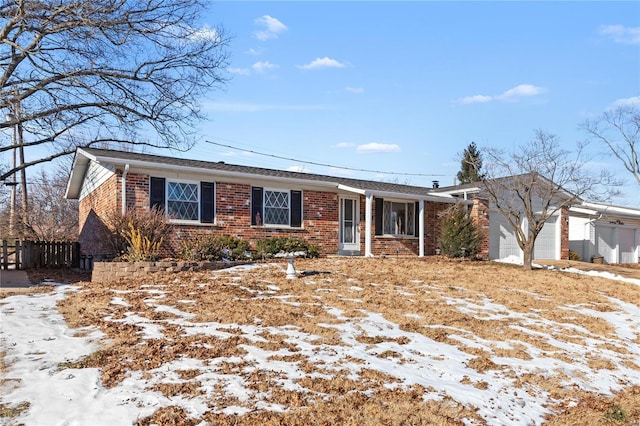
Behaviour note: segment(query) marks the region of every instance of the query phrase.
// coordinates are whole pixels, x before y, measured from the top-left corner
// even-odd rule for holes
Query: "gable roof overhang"
[[[72,171],[67,185],[66,198],[77,199],[80,195],[84,179],[89,165],[92,161],[108,167],[122,167],[129,166],[131,170],[136,169],[164,171],[199,175],[210,174],[236,182],[269,182],[276,184],[300,186],[308,188],[329,190],[333,192],[344,191],[350,193],[365,195],[373,195],[379,197],[396,198],[454,203],[457,199],[447,194],[439,194],[433,193],[427,188],[414,186],[304,173],[286,171],[228,164],[221,162],[211,162],[196,160],[188,160],[154,155],[88,148],[78,148],[75,155]]]
[[[605,216],[609,218],[627,218],[640,219],[640,209],[595,203],[587,202],[582,202],[581,204],[573,206],[569,209],[570,216],[571,215],[577,216],[578,215],[594,217],[600,217]]]

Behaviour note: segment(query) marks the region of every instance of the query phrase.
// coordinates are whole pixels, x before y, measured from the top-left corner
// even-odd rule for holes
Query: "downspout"
[[[125,215],[127,210],[126,197],[126,180],[129,169],[129,163],[125,164],[124,171],[123,170],[121,185],[122,183],[122,206],[121,211],[123,216]]]

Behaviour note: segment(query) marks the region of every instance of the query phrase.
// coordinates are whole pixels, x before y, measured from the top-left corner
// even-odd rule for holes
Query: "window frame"
[[[199,181],[178,179],[169,178],[165,178],[165,210],[167,219],[172,223],[176,223],[191,224],[201,223],[201,205],[202,201],[201,186],[201,182]],[[197,219],[189,219],[175,218],[170,215],[169,208],[169,186],[171,183],[182,184],[186,184],[195,185],[197,190],[197,201],[195,202],[197,205]],[[214,186],[214,195],[215,193],[215,184]],[[214,212],[215,210],[215,204],[214,206]]]
[[[287,189],[277,188],[263,187],[262,202],[262,216],[263,226],[268,227],[291,227],[291,208],[292,210],[291,190]],[[272,192],[285,193],[287,197],[287,224],[282,224],[266,223],[265,219],[267,206],[266,205],[267,196],[267,192]]]
[[[415,238],[416,231],[415,226],[416,214],[415,201],[389,198],[384,198],[382,204],[383,209],[382,216],[382,233],[379,235],[400,238]],[[389,202],[391,206],[391,215],[393,212],[393,204],[405,204],[404,222],[405,224],[405,229],[404,233],[398,233],[386,232],[388,227],[386,211],[385,207]],[[413,216],[411,217],[409,210],[413,208]]]

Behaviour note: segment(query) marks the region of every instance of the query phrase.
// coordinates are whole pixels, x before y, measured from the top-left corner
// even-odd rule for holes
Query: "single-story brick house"
[[[174,246],[193,233],[208,232],[242,238],[251,242],[270,236],[293,236],[303,238],[320,248],[322,254],[375,256],[380,255],[412,255],[421,256],[435,254],[438,243],[440,212],[459,200],[449,195],[436,193],[431,188],[227,164],[222,162],[182,159],[164,156],[89,148],[77,149],[65,197],[79,200],[79,217],[81,252],[99,259],[110,255],[104,236],[106,213],[128,209],[149,210],[153,205],[163,208],[175,225]],[[472,215],[486,230],[488,219],[482,200],[467,201]]]

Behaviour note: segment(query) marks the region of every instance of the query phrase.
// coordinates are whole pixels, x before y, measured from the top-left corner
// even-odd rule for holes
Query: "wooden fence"
[[[80,267],[80,247],[78,242],[53,242],[31,241],[13,241],[3,240],[0,262],[0,268],[5,270],[10,269],[25,269],[54,268],[71,267],[76,268]]]

